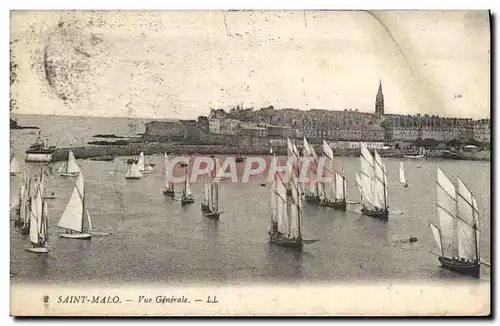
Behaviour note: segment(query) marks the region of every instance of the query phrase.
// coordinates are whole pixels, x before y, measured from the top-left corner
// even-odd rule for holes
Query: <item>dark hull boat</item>
[[[219,212],[212,212],[212,211],[208,209],[209,210],[203,211],[203,213],[205,216],[206,217],[211,218],[209,219],[214,219],[218,220],[220,216],[221,213]]]
[[[194,203],[194,198],[185,198],[181,199],[181,204],[182,206]]]
[[[305,196],[305,200],[307,203],[316,204],[320,204],[321,200],[320,200],[319,196],[314,195],[310,195],[306,194]]]
[[[163,190],[163,194],[166,196],[173,197],[175,196],[175,191],[173,190]]]
[[[209,206],[202,203],[201,206],[202,213],[203,212],[210,212],[210,210]]]
[[[438,259],[442,266],[447,269],[458,272],[465,275],[469,275],[474,277],[479,278],[480,272],[480,264],[477,262],[447,258],[439,255]]]
[[[298,250],[302,250],[303,248],[303,243],[301,238],[288,238],[275,233],[271,233],[270,236],[270,243],[280,246],[294,249]]]
[[[324,207],[328,207],[340,210],[346,211],[347,204],[346,201],[339,201],[335,202],[327,200],[322,200],[324,201],[321,201],[320,205]]]
[[[14,226],[17,227],[22,227],[24,224],[24,222],[20,220],[15,220],[14,222]]]
[[[384,219],[388,219],[389,212],[388,209],[382,210],[371,210],[367,208],[363,207],[361,210],[361,212],[365,215],[370,216],[375,218]]]

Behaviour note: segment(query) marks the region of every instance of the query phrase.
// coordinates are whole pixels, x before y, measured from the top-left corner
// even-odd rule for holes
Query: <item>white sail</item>
[[[476,250],[475,233],[475,229],[460,219],[457,219],[458,243],[458,255],[460,258],[464,258],[472,260],[476,259]]]
[[[277,199],[277,213],[278,231],[284,234],[288,234],[289,232],[288,213],[286,197],[287,199],[287,191],[282,179],[278,176],[276,177],[277,183],[276,195]]]
[[[405,170],[403,164],[403,162],[400,162],[399,173],[400,182],[403,184],[406,184]]]
[[[374,186],[373,191],[374,206],[381,209],[385,209],[387,205],[386,178],[384,166],[381,158],[377,151],[375,150],[374,170],[375,172]]]
[[[441,242],[441,233],[439,229],[431,222],[429,222],[429,225],[432,231],[432,233],[433,235],[437,245],[441,253],[443,253],[442,243]]]
[[[192,194],[190,185],[189,180],[189,179],[186,175],[185,188],[185,192],[186,196],[191,196]]]
[[[66,170],[67,162],[63,162],[58,169],[57,172],[61,173],[62,172]]]
[[[458,250],[456,242],[457,236],[457,224],[456,220],[457,208],[455,187],[441,170],[440,168],[437,168],[437,208],[439,219],[442,238],[443,253],[454,256],[458,254],[457,250]]]
[[[291,181],[292,181],[291,185],[292,191],[291,197],[289,202],[290,206],[290,234],[289,232],[291,238],[300,238],[300,228],[301,206],[300,202],[301,198],[300,190],[299,186],[295,177],[293,177]]]
[[[19,163],[15,155],[13,155],[13,156],[10,163],[10,173],[12,174],[16,174],[20,173],[20,168]]]
[[[323,154],[333,162],[334,158],[334,156],[333,151],[328,143],[324,140],[323,139],[322,151],[323,149]]]
[[[209,179],[208,177],[204,184],[202,196],[202,203],[205,205],[209,206],[210,204],[210,190]]]
[[[41,184],[38,184],[35,196],[32,200],[31,203],[31,208],[35,213],[39,222],[38,223],[38,231],[40,234],[43,225],[42,221],[43,209],[43,200],[42,189]]]
[[[374,174],[374,163],[373,158],[371,154],[364,143],[361,143],[361,154],[360,158],[361,168],[361,173],[360,175],[361,179],[361,183],[363,191],[363,204],[366,205],[373,206],[374,204],[373,192],[375,175]]]
[[[68,155],[68,159],[66,163],[65,170],[64,172],[69,173],[75,173],[80,172],[81,169],[80,168],[76,161],[76,160],[72,151],[70,150]]]
[[[144,153],[142,152],[140,152],[138,162],[137,164],[140,171],[143,171],[145,166],[145,162]]]
[[[478,227],[479,213],[476,200],[471,192],[460,178],[458,178],[457,197],[457,212],[459,219],[457,220],[458,244],[458,253],[460,257],[471,259],[476,259],[476,252],[479,247],[478,240],[479,242],[479,237],[476,233]]]
[[[48,227],[49,211],[47,201],[43,201],[43,207],[42,220],[39,237],[41,238],[41,242],[43,243],[44,242],[48,239]]]
[[[129,164],[128,169],[126,175],[127,178],[140,178],[143,176],[141,170],[140,172],[138,164],[135,161],[131,164]]]
[[[336,182],[335,189],[335,199],[338,201],[343,201],[346,199],[345,192],[345,178],[339,174],[336,174],[335,179],[335,184]]]
[[[87,219],[88,225],[88,231],[90,232],[92,231],[92,227],[91,218],[88,210],[86,210]]]
[[[218,212],[219,210],[219,183],[217,182],[213,182],[212,185],[213,188],[212,192],[213,194],[212,209],[214,212]]]
[[[277,185],[276,174],[271,185],[270,197],[271,207],[271,215],[272,221],[277,223],[278,217],[278,213],[277,208],[278,210],[277,204],[278,204],[277,200],[278,200],[276,193],[277,189]]]
[[[270,151],[270,155],[273,155],[273,150],[271,146]]]
[[[80,173],[73,189],[69,200],[63,212],[59,222],[57,225],[59,227],[71,230],[81,232],[83,231],[84,205],[83,199],[84,193],[84,184],[83,173]]]
[[[361,177],[359,173],[357,171],[356,174],[356,178],[355,180],[356,186],[360,194],[361,198],[363,197],[363,191]]]
[[[30,216],[30,220],[29,229],[30,227],[29,233],[30,241],[34,244],[38,244],[39,241],[38,236],[38,227],[39,219],[35,212],[32,210],[31,209]]]

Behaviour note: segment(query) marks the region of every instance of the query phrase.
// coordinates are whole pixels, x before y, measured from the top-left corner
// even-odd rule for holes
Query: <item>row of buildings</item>
[[[208,117],[200,117],[196,120],[152,122],[146,125],[145,137],[151,140],[166,141],[181,141],[195,143],[247,146],[281,146],[287,138],[300,138],[306,137],[312,142],[321,142],[323,138],[333,142],[365,142],[407,145],[418,139],[433,139],[439,142],[447,142],[454,139],[464,142],[473,140],[483,143],[490,143],[490,119],[477,120],[461,118],[445,118],[433,115],[384,115],[384,107],[382,85],[380,84],[376,98],[374,114],[351,109],[342,111],[320,110],[275,109],[271,106],[257,110],[235,107],[228,112],[221,109],[211,109]]]

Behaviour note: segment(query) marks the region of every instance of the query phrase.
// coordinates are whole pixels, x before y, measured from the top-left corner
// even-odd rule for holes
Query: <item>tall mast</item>
[[[84,192],[82,198],[82,218],[81,231],[83,234],[84,225],[85,209],[85,194],[86,190],[84,186]]]

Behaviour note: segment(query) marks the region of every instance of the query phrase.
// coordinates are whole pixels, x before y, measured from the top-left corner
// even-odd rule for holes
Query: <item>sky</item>
[[[17,82],[10,88],[18,107],[13,113],[145,118],[186,119],[208,114],[210,108],[227,108],[243,103],[244,107],[262,107],[342,110],[350,108],[373,113],[378,85],[382,80],[386,114],[434,114],[442,116],[481,118],[490,118],[490,34],[489,15],[486,11],[153,11],[15,11],[11,15],[11,38],[13,58],[19,66]]]

